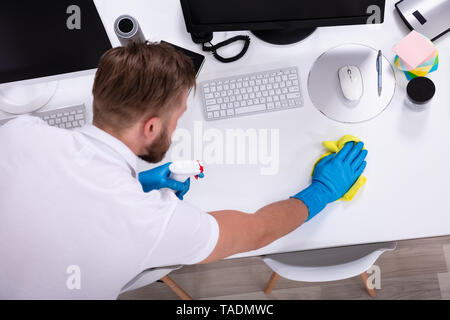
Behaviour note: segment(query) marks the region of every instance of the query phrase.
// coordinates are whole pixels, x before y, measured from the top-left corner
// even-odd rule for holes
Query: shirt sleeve
[[[186,265],[195,264],[200,262],[207,258],[213,251],[217,243],[219,235],[219,229],[218,224],[215,218],[209,214],[199,209],[185,201],[179,201],[158,242],[144,265],[144,269],[164,266],[179,265],[179,264]]]

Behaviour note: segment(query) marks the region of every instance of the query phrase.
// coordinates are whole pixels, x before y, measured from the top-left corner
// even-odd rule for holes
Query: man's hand
[[[355,144],[354,142],[349,142],[336,154],[332,154],[322,159],[316,166],[312,179],[312,184],[307,188],[293,197],[304,202],[309,210],[309,214],[308,221],[323,209],[327,204],[335,201],[342,197],[352,186],[363,172],[367,163],[364,161],[367,155],[367,150],[362,150],[364,145],[361,141]]]
[[[190,179],[188,179],[183,183],[169,178],[170,173],[169,167],[171,163],[168,163],[150,170],[139,173],[139,180],[143,188],[143,192],[149,192],[153,190],[158,190],[162,188],[169,188],[175,191],[177,196],[180,200],[183,200],[183,196],[189,191],[190,183]]]

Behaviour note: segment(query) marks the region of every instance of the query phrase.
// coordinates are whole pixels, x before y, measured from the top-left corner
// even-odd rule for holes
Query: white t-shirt
[[[0,299],[115,299],[124,285],[145,269],[161,266],[198,263],[208,257],[216,245],[219,232],[216,220],[210,215],[180,200],[171,191],[155,191],[144,193],[137,178],[137,158],[125,144],[95,126],[86,126],[76,131],[65,130],[49,126],[37,117],[22,116],[0,127]]]

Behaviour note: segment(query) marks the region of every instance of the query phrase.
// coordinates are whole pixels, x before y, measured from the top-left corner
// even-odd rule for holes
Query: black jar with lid
[[[435,85],[431,79],[424,77],[417,77],[409,81],[407,88],[407,93],[411,106],[420,109],[425,107],[431,100],[435,96],[436,89]]]

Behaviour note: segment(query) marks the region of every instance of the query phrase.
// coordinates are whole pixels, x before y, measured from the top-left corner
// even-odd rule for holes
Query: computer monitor
[[[0,53],[0,109],[15,114],[34,111],[50,100],[48,96],[55,88],[54,81],[62,78],[85,75],[95,72],[101,56],[112,47],[93,0],[63,0],[53,1],[47,0],[41,1],[15,0],[3,4],[0,13],[0,38],[2,43]],[[16,104],[6,99],[7,93],[18,89],[22,86],[27,86],[23,93],[32,95],[34,91],[43,91],[24,105]],[[33,90],[34,84],[40,84],[38,90]]]
[[[191,34],[194,41],[199,43],[210,41],[213,32],[220,31],[228,31],[249,30],[260,39],[273,44],[291,44],[302,40],[311,34],[316,27],[363,24],[372,23],[382,23],[384,20],[385,0],[181,0],[182,7],[187,29]]]

